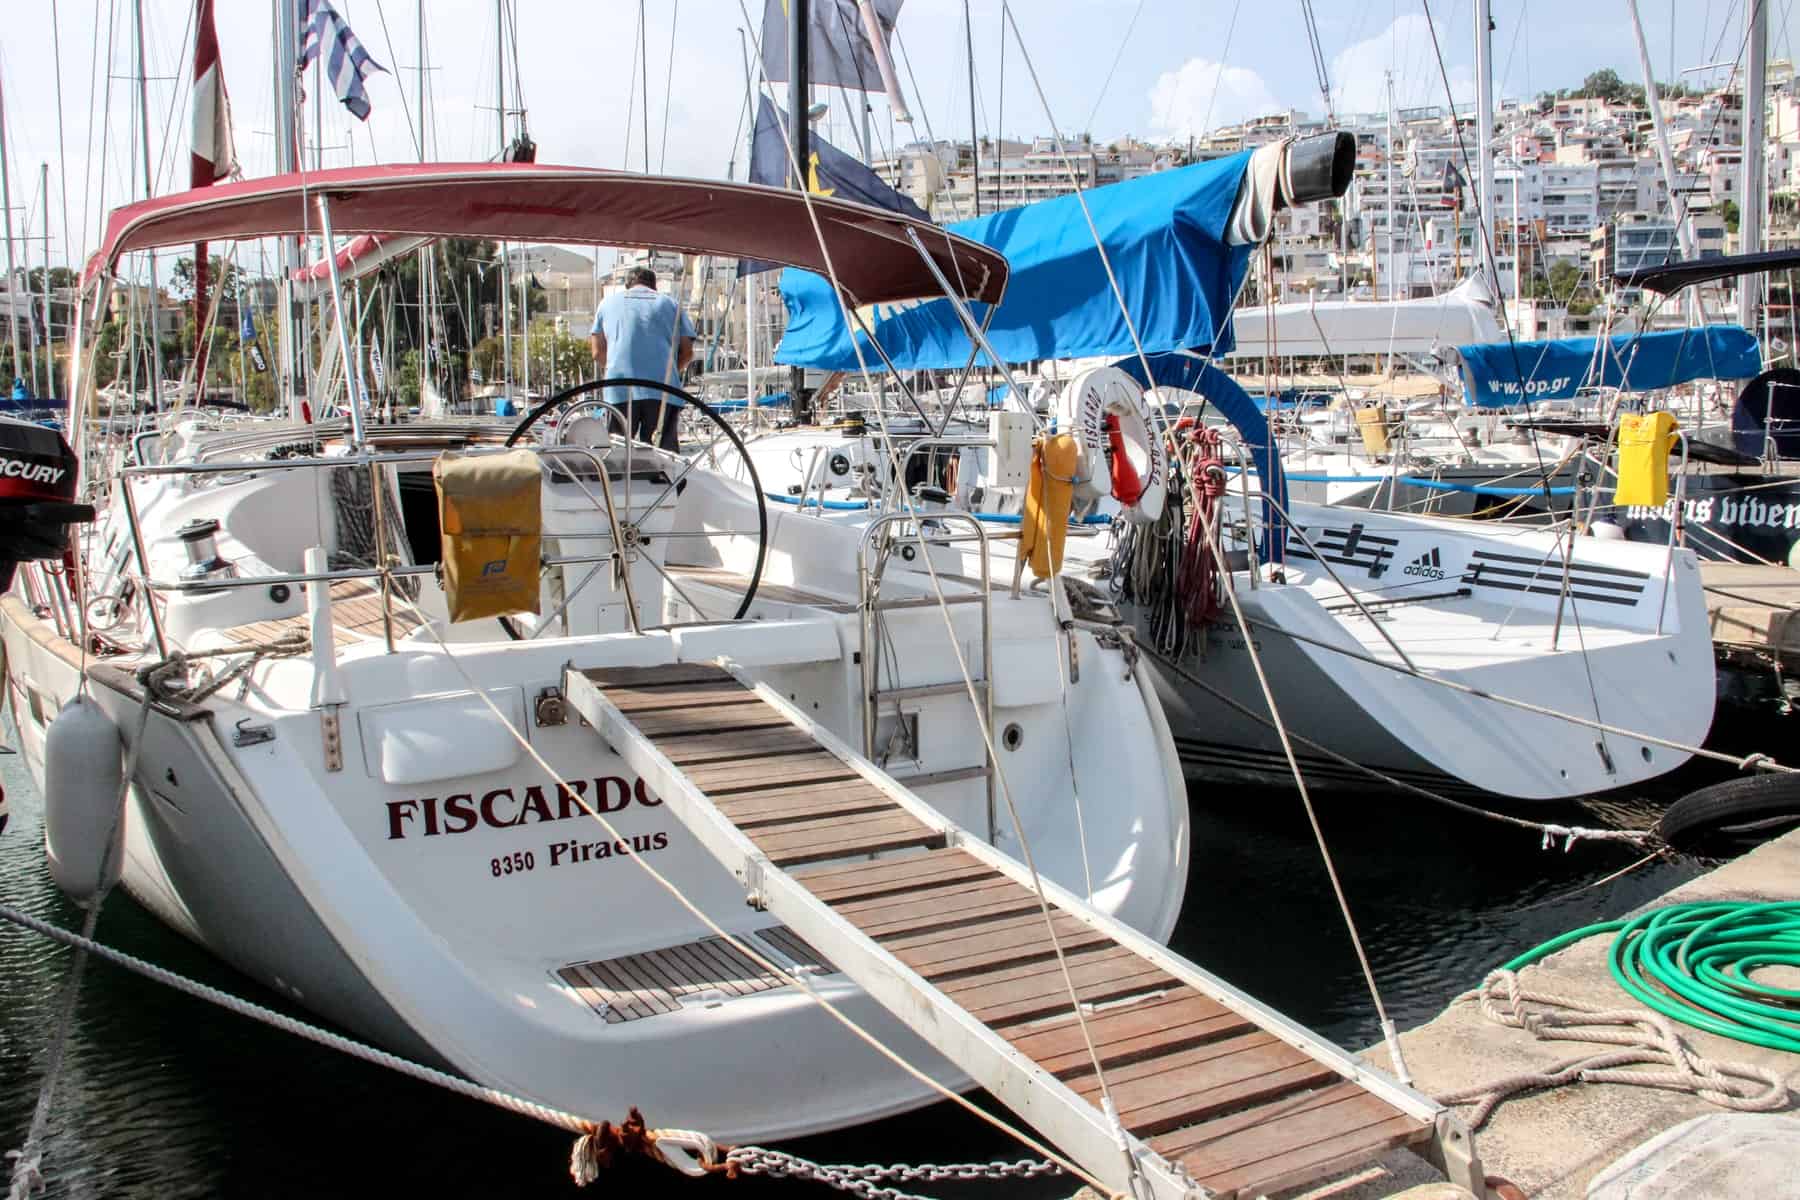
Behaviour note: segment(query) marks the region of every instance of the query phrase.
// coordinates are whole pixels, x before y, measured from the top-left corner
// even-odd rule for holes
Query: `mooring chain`
[[[728,1152],[724,1161],[739,1173],[809,1180],[870,1200],[931,1200],[884,1184],[893,1183],[911,1184],[960,1181],[1028,1179],[1062,1174],[1062,1167],[1042,1160],[939,1165],[876,1165],[820,1164],[797,1156],[758,1147],[739,1147]]]

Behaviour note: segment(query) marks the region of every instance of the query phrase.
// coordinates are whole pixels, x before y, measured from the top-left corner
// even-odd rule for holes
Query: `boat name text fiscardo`
[[[15,457],[0,455],[0,478],[16,478],[26,482],[56,485],[67,472],[67,468],[40,462],[29,462]]]
[[[592,780],[593,807],[585,799],[590,793],[590,780],[578,779],[555,787],[553,799],[545,786],[531,785],[519,790],[509,786],[492,789],[482,794],[458,793],[440,797],[411,798],[386,802],[390,840],[400,840],[415,832],[426,837],[469,832],[481,826],[502,829],[621,811],[634,801],[649,808],[663,803],[649,792],[643,780],[606,775]]]

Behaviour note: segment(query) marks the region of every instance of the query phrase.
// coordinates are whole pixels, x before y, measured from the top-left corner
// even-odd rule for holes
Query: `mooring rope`
[[[1444,1105],[1476,1104],[1468,1120],[1471,1129],[1480,1130],[1497,1106],[1514,1095],[1581,1082],[1625,1084],[1688,1092],[1717,1105],[1738,1112],[1773,1112],[1787,1107],[1790,1090],[1775,1071],[1747,1062],[1713,1062],[1685,1046],[1669,1017],[1639,1009],[1598,1009],[1557,994],[1522,987],[1516,970],[1502,969],[1489,973],[1476,993],[1483,1015],[1493,1022],[1527,1031],[1540,1040],[1569,1040],[1616,1046],[1620,1049],[1577,1056],[1538,1070],[1520,1072],[1487,1083],[1437,1096]],[[1636,1070],[1632,1067],[1658,1067],[1662,1070]]]

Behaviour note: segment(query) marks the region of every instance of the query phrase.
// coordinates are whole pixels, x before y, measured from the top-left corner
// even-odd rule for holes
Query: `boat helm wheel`
[[[1091,501],[1111,494],[1127,518],[1138,523],[1153,523],[1162,513],[1167,493],[1168,469],[1166,446],[1156,432],[1144,389],[1124,370],[1111,366],[1093,368],[1077,375],[1063,395],[1063,424],[1076,436],[1080,451],[1075,487],[1076,497]]]
[[[634,553],[650,540],[642,534],[642,525],[661,508],[677,504],[688,476],[703,462],[716,464],[721,444],[729,444],[748,473],[757,513],[755,561],[742,593],[731,613],[709,612],[693,601],[692,594],[649,555],[641,559],[654,567],[674,594],[682,597],[700,620],[742,620],[751,609],[766,561],[769,526],[767,503],[757,469],[739,434],[716,411],[684,389],[652,379],[622,377],[583,382],[553,395],[527,413],[509,434],[505,444],[513,447],[546,415],[566,409],[549,444],[580,444],[590,425],[594,434],[618,420],[620,429],[630,428],[619,408],[595,395],[606,388],[637,387],[666,393],[706,419],[703,428],[710,432],[705,445],[682,457],[640,443],[633,449],[648,461],[664,461],[672,467],[662,489],[646,509],[626,505],[637,520],[619,520],[623,552]],[[699,536],[727,539],[751,535],[751,530],[707,530]],[[500,624],[514,640],[527,640],[528,636],[511,618],[501,617]],[[606,419],[588,415],[587,410],[605,411]]]

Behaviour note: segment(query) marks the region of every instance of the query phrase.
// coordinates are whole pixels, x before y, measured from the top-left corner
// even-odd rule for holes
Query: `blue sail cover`
[[[1181,349],[1224,352],[1234,345],[1229,312],[1249,261],[1250,247],[1226,244],[1226,229],[1251,152],[1152,174],[1084,193],[1146,353]],[[994,349],[1008,362],[1134,353],[1132,338],[1076,196],[1072,194],[950,225],[949,230],[1004,252],[1011,266],[1010,283],[986,333]],[[838,301],[824,277],[789,267],[780,278],[788,324],[775,356],[777,363],[851,372],[859,366]],[[948,300],[879,306],[863,314],[889,358],[900,369],[958,369],[968,360],[972,347]],[[881,361],[859,331],[864,363],[877,368]],[[989,305],[972,305],[977,321],[986,318]]]
[[[1762,359],[1755,338],[1742,326],[1723,324],[1665,332],[1615,335],[1609,339],[1584,338],[1459,346],[1468,403],[1479,406],[1504,407],[1542,400],[1573,398],[1582,387],[1608,387],[1634,391],[1656,390],[1699,379],[1744,379],[1759,374]]]

